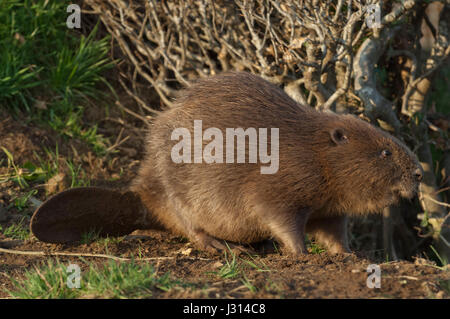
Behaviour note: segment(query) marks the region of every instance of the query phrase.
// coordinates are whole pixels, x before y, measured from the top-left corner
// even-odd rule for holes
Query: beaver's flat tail
[[[83,187],[70,189],[57,194],[46,201],[35,211],[31,219],[30,228],[32,233],[41,241],[52,243],[66,243],[80,241],[86,234],[93,233],[99,237],[127,235],[137,229],[150,228],[146,221],[146,212],[139,197],[135,192],[129,191],[122,192],[117,190],[94,187]]]

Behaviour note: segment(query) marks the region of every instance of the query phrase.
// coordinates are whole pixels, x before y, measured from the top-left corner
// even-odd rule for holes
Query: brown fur
[[[148,227],[164,228],[186,236],[203,248],[219,247],[217,239],[241,243],[250,243],[273,237],[277,239],[293,254],[305,253],[304,238],[305,227],[333,252],[348,251],[345,234],[346,214],[358,215],[381,211],[385,207],[395,203],[400,196],[411,198],[417,190],[420,179],[421,169],[415,156],[402,142],[377,128],[353,116],[319,112],[310,107],[300,106],[277,87],[257,76],[246,73],[229,73],[201,80],[182,92],[177,100],[177,106],[165,112],[155,119],[148,135],[147,154],[138,175],[131,188],[139,194],[148,212]],[[172,146],[178,142],[170,139],[173,129],[181,127],[188,128],[192,136],[194,120],[203,120],[203,130],[214,126],[224,132],[226,128],[279,128],[279,169],[276,174],[260,174],[260,163],[254,164],[175,164],[170,157]],[[385,148],[393,154],[384,159],[380,154]],[[332,136],[337,132],[345,138],[333,141]]]

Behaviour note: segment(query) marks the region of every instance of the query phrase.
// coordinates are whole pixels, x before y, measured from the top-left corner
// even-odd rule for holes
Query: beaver
[[[319,111],[309,106],[300,105],[288,96],[282,89],[258,76],[243,72],[230,72],[199,80],[179,93],[174,107],[161,113],[150,125],[145,148],[146,153],[136,177],[126,192],[93,188],[73,189],[57,195],[46,202],[33,215],[30,228],[39,239],[51,242],[61,242],[79,239],[83,231],[92,228],[100,229],[103,235],[121,235],[137,229],[165,229],[186,237],[202,249],[217,251],[224,249],[224,240],[238,245],[257,242],[272,238],[280,242],[286,251],[294,256],[305,253],[305,233],[309,233],[332,253],[349,252],[346,231],[347,217],[381,212],[387,206],[396,204],[400,198],[412,198],[417,192],[423,171],[415,155],[398,139],[353,115]],[[245,133],[239,144],[238,132]],[[234,127],[234,134],[227,134]],[[259,146],[259,152],[251,151]]]

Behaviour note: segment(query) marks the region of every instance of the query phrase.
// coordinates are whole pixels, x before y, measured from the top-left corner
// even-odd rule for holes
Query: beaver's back
[[[280,89],[257,76],[245,73],[231,73],[205,80],[201,80],[182,92],[175,107],[160,115],[154,122],[149,133],[147,155],[135,184],[148,183],[156,184],[174,210],[181,209],[188,220],[205,224],[206,230],[212,233],[220,233],[223,239],[234,240],[238,238],[240,242],[250,242],[264,238],[267,234],[258,217],[254,215],[255,209],[254,204],[261,195],[269,202],[269,192],[275,205],[292,203],[292,192],[297,187],[309,188],[308,196],[301,198],[302,203],[312,204],[315,196],[314,185],[320,185],[321,172],[314,172],[314,162],[311,147],[306,141],[310,141],[308,129],[302,125],[310,122],[317,114],[300,106],[291,99]],[[191,134],[193,146],[194,121],[201,120],[203,130],[214,127],[222,131],[225,144],[226,128],[256,128],[268,128],[268,153],[271,149],[271,128],[279,128],[279,170],[274,174],[261,174],[261,163],[248,163],[248,138],[246,142],[246,163],[226,163],[226,151],[224,146],[223,163],[175,163],[171,157],[171,150],[178,140],[171,141],[172,132],[178,128],[186,128]],[[171,224],[172,220],[165,210],[160,214],[167,224]],[[302,154],[299,164],[291,162],[298,160],[290,155],[292,151]],[[303,184],[298,184],[298,175],[302,175]],[[202,149],[211,141],[203,140]],[[291,175],[294,167],[297,176]],[[180,228],[175,225],[168,228]]]
[[[269,235],[265,211],[279,212],[280,222],[284,219],[284,212],[305,209],[314,211],[311,217],[347,213],[364,213],[376,210],[394,202],[393,185],[403,183],[404,188],[413,189],[416,183],[412,172],[418,165],[412,154],[399,142],[365,122],[354,117],[319,112],[307,106],[300,106],[279,88],[257,76],[246,73],[228,73],[195,82],[190,88],[181,92],[175,107],[157,117],[152,124],[148,139],[147,157],[134,184],[147,206],[166,227],[182,233],[189,227],[199,227],[214,237],[241,242],[249,242],[265,238]],[[245,163],[226,163],[225,141],[227,128],[259,129],[264,128],[268,129],[267,150],[271,150],[271,128],[279,129],[279,161],[277,171],[272,174],[261,174],[262,162],[248,163],[248,139],[246,139],[246,154]],[[180,141],[171,139],[174,130],[182,128],[191,134],[191,160],[194,161],[194,123],[201,121],[202,133],[209,128],[216,128],[223,134],[223,163],[206,164],[202,157],[198,163],[176,163],[171,155],[173,148]],[[391,164],[378,158],[384,148],[388,148],[399,158]],[[203,139],[202,150],[211,141]]]

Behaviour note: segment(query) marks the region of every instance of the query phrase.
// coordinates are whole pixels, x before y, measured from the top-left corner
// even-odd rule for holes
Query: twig
[[[142,116],[129,109],[124,106],[123,105],[119,100],[116,100],[115,104],[126,112],[135,117],[139,119],[145,123],[147,125],[149,125],[149,119]]]
[[[0,252],[4,253],[13,254],[23,255],[40,256],[46,257],[55,256],[67,256],[84,257],[103,258],[110,259],[118,261],[129,261],[133,259],[103,254],[81,253],[56,252],[32,251],[22,251],[9,249],[5,249],[0,247]],[[140,261],[163,260],[168,260],[177,259],[184,260],[182,259],[193,260],[198,260],[209,261],[213,259],[197,257],[199,258],[193,257],[183,257],[179,258],[175,256],[171,257],[158,257],[140,258],[136,259]]]
[[[446,207],[450,207],[450,204],[438,201],[431,197],[431,196],[427,194],[423,194],[421,195],[433,202],[439,205]]]
[[[415,78],[416,68],[414,64],[412,69],[408,85],[406,90],[402,98],[403,99],[402,106],[402,112],[409,116],[407,107],[411,96],[416,89],[418,84],[423,80],[428,77],[438,69],[441,65],[447,59],[450,54],[450,45],[445,51],[442,57],[436,62],[434,66],[428,69],[419,77]]]
[[[414,6],[417,1],[418,0],[405,0],[407,1],[402,1],[402,4],[396,7],[388,14],[383,17],[382,22],[382,27],[383,27],[387,24],[391,23],[395,21],[403,14],[409,10]]]
[[[416,281],[419,279],[416,277],[404,275],[400,275],[402,276],[398,276],[398,278],[403,278]]]
[[[450,185],[449,187],[446,187],[435,191],[433,194],[437,194],[448,190],[450,189]]]

